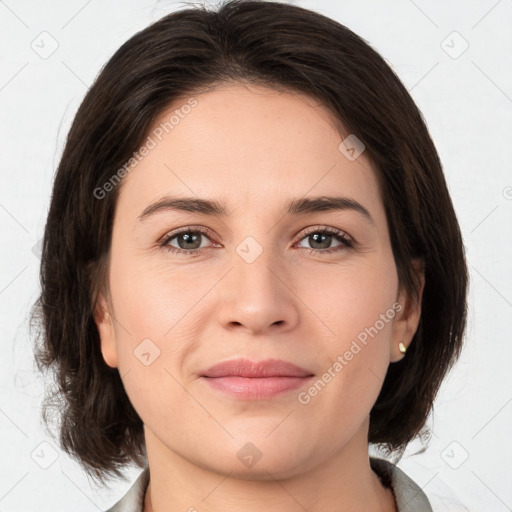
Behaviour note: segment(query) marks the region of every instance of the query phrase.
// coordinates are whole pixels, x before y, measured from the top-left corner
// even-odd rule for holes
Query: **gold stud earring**
[[[400,342],[398,346],[399,347],[399,351],[403,354],[405,354],[407,349],[405,345],[401,342]]]

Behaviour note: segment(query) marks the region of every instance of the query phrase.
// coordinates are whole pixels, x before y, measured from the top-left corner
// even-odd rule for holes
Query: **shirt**
[[[371,457],[370,462],[371,468],[378,476],[384,486],[391,488],[394,494],[398,512],[433,512],[429,501],[427,497],[420,487],[399,468],[390,462],[383,459]],[[149,480],[149,469],[146,467],[125,495],[112,507],[107,512],[143,512],[145,495]]]

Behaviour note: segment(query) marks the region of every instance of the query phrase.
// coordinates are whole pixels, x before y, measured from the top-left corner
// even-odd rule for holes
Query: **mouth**
[[[265,400],[301,387],[310,382],[314,374],[298,366],[283,360],[272,359],[256,362],[245,359],[237,359],[222,362],[208,369],[201,375],[201,379],[213,389],[227,394],[238,399],[249,400]]]

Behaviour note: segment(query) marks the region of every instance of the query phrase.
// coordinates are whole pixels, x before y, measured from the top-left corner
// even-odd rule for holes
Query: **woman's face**
[[[304,96],[277,92],[254,86],[228,85],[175,104],[156,122],[142,160],[124,179],[116,207],[108,278],[112,303],[109,315],[96,314],[105,361],[118,368],[129,398],[144,423],[147,441],[163,455],[173,453],[203,467],[235,475],[289,476],[315,466],[353,446],[367,446],[368,415],[379,394],[389,363],[400,358],[398,343],[408,344],[417,326],[419,312],[400,292],[383,205],[373,168],[360,147],[339,149],[342,140],[328,112]],[[257,362],[269,359],[283,360],[303,368],[310,377],[282,378],[204,377],[210,367],[239,357]],[[225,211],[221,216],[210,207],[192,208],[195,201],[213,201]],[[328,208],[314,208],[313,198],[339,198]],[[180,198],[182,208],[169,202]],[[288,212],[290,202],[299,206]]]

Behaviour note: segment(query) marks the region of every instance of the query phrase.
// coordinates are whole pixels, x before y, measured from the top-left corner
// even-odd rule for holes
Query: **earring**
[[[399,347],[399,351],[403,354],[405,354],[407,349],[405,345],[401,342],[400,342],[398,346]]]

